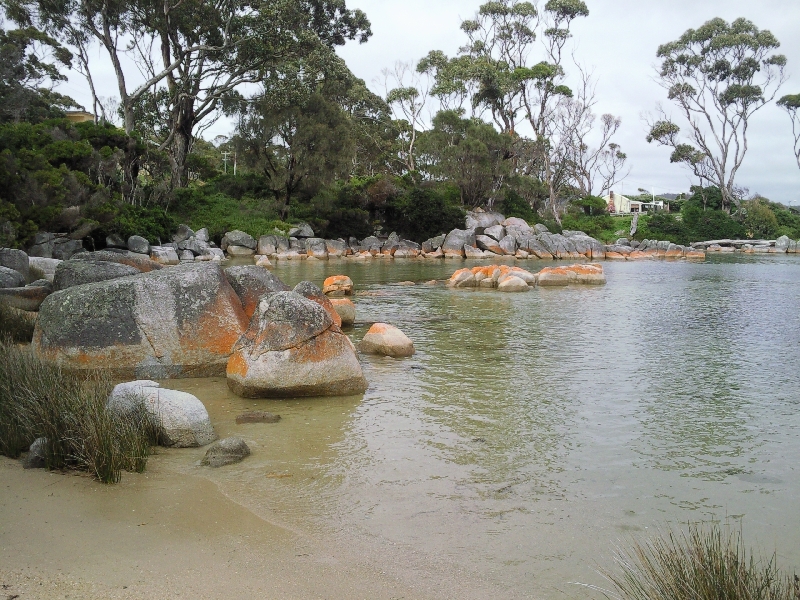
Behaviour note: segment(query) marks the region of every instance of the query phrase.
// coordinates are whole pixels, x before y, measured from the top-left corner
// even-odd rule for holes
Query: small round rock
[[[240,462],[250,455],[250,450],[246,443],[240,437],[229,437],[218,441],[211,445],[208,449],[205,456],[201,462],[202,465],[216,468]]]

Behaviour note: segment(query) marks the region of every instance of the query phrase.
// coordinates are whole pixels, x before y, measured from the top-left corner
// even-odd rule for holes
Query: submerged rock
[[[271,413],[262,411],[254,411],[241,414],[236,417],[236,424],[259,424],[266,423],[273,424],[279,422],[282,416]]]
[[[330,314],[319,304],[295,292],[278,292],[262,298],[246,332],[241,338],[228,362],[227,371],[228,385],[235,394],[248,398],[352,395],[365,392],[367,385],[353,345],[335,324]]]
[[[240,462],[250,455],[250,450],[246,443],[240,437],[228,437],[214,443],[210,446],[201,462],[202,465],[216,468]]]
[[[382,323],[375,323],[369,330],[363,339],[359,346],[359,350],[364,353],[394,357],[408,357],[415,354],[415,350],[413,342],[398,328],[388,324]]]
[[[223,373],[233,347],[247,326],[247,319],[239,299],[217,263],[188,263],[167,269],[74,287],[51,294],[42,304],[34,333],[33,348],[38,355],[71,370],[105,368],[118,378],[154,378],[219,376]]]
[[[200,400],[191,394],[175,390],[161,388],[157,382],[149,380],[138,380],[119,384],[113,389],[107,403],[109,410],[118,414],[129,414],[141,406],[146,410],[152,424],[159,432],[159,443],[164,446],[181,448],[205,446],[216,439],[207,410]]]

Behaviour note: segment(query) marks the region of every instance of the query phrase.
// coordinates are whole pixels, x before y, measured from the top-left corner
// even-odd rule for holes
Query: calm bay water
[[[671,262],[605,263],[607,286],[537,289],[517,296],[420,284],[449,276],[462,263],[406,261],[279,263],[273,272],[292,285],[305,278],[320,284],[327,275],[345,273],[357,284],[358,321],[395,323],[416,343],[417,355],[405,360],[361,357],[370,388],[363,397],[290,401],[246,401],[229,394],[222,379],[169,382],[169,386],[190,391],[205,401],[219,435],[241,434],[251,445],[254,455],[242,464],[212,472],[189,465],[180,452],[167,452],[155,459],[165,466],[213,479],[226,494],[251,509],[338,543],[342,552],[364,555],[402,577],[434,578],[442,570],[475,581],[475,598],[501,593],[503,597],[585,598],[590,592],[574,583],[607,585],[597,570],[613,567],[613,547],[693,520],[741,520],[748,543],[777,554],[783,567],[800,568],[800,256],[719,257],[700,263]],[[280,413],[284,420],[276,426],[236,426],[233,419],[240,410],[256,408]],[[358,343],[368,326],[359,323],[350,335]],[[526,261],[520,265],[535,271],[546,264]],[[397,286],[408,279],[421,285]]]

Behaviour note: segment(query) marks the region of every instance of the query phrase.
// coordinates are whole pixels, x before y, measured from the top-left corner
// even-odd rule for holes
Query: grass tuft
[[[0,342],[0,353],[5,358],[0,364],[0,454],[16,459],[36,438],[45,438],[44,458],[47,469],[73,469],[87,471],[102,483],[117,483],[123,471],[143,472],[157,435],[142,403],[136,403],[136,408],[123,414],[108,410],[105,404],[113,385],[107,376],[97,371],[79,376],[63,372],[58,366],[40,359],[28,348],[20,347],[8,339]]]
[[[8,305],[4,302],[0,300],[0,338],[10,338],[12,342],[21,343],[30,343],[33,338],[34,329],[36,320],[35,316],[23,311],[14,308]]]
[[[766,560],[746,551],[741,531],[715,523],[707,526],[692,524],[687,532],[679,533],[672,532],[644,543],[636,543],[630,551],[618,553],[619,573],[605,573],[618,592],[610,596],[622,600],[800,600],[800,579],[786,575],[777,566],[775,553]]]

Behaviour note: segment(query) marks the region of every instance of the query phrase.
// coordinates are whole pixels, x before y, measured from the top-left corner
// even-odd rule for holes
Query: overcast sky
[[[795,0],[624,0],[586,0],[591,15],[574,23],[575,56],[581,63],[593,68],[597,80],[598,114],[609,112],[621,117],[623,124],[617,140],[629,157],[631,173],[617,191],[634,192],[639,188],[655,189],[656,193],[685,191],[693,183],[687,171],[669,163],[670,150],[645,143],[646,127],[641,118],[643,112],[652,111],[659,101],[669,108],[665,93],[654,81],[655,54],[659,44],[677,39],[686,29],[697,27],[709,19],[719,16],[729,21],[739,17],[750,18],[759,28],[771,30],[782,43],[781,52],[787,56],[789,80],[780,93],[800,93],[800,1]],[[366,45],[350,44],[339,50],[353,72],[377,92],[382,91],[374,82],[384,68],[393,66],[396,61],[416,61],[435,48],[453,56],[466,39],[458,27],[463,19],[472,17],[482,2],[478,0],[348,0],[348,7],[364,9],[372,23],[373,37]],[[800,204],[800,173],[793,155],[789,116],[773,105],[761,109],[750,125],[750,149],[736,182],[773,200],[789,204]],[[90,107],[83,80],[71,76],[66,91]],[[230,124],[221,120],[204,135],[208,138],[230,133]],[[110,96],[116,84],[110,70],[100,75]]]

